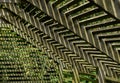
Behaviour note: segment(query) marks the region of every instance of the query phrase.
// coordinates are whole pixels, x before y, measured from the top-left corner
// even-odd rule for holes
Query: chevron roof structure
[[[0,0],[0,83],[120,83],[120,0]]]

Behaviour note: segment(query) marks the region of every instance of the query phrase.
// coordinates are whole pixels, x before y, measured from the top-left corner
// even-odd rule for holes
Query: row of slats
[[[44,46],[58,54],[60,53],[62,54],[62,59],[66,59],[68,62],[74,64],[75,62],[73,61],[76,61],[83,64],[80,59],[83,59],[94,66],[98,67],[98,65],[101,73],[102,71],[101,75],[105,76],[109,76],[117,78],[119,78],[119,64],[118,66],[119,60],[119,51],[118,53],[119,47],[119,43],[117,42],[117,50],[113,48],[110,42],[114,42],[115,40],[119,41],[119,33],[118,31],[118,35],[114,38],[114,35],[108,35],[108,31],[110,33],[112,32],[111,31],[108,26],[108,28],[100,31],[100,25],[105,23],[105,27],[107,24],[109,27],[110,23],[109,25],[110,22],[118,23],[118,25],[114,24],[116,25],[111,24],[111,27],[115,26],[119,26],[119,22],[94,4],[94,3],[87,1],[87,0],[81,4],[82,3],[78,3],[75,7],[71,7],[77,2],[70,0],[72,1],[66,0],[66,3],[62,3],[65,1],[57,1],[52,3],[48,3],[49,0],[45,1],[41,1],[26,0],[32,3],[30,5],[28,2],[28,7],[29,9],[29,5],[33,6],[31,10],[26,8],[21,11],[13,5],[9,4],[10,5],[6,4],[6,6],[8,9],[16,14],[30,25],[32,25],[31,31],[30,29],[28,33],[30,33],[31,37],[34,38],[37,36],[34,32],[40,31],[40,37],[43,37],[43,41],[46,43],[42,42]],[[37,13],[41,10],[46,13],[40,13],[38,14],[42,16],[40,17],[36,16],[36,11]],[[107,40],[105,40],[110,37],[110,36],[114,39]],[[86,67],[89,69],[90,64],[89,63]],[[52,41],[52,46],[48,43]],[[22,26],[27,26],[26,24],[24,25],[24,21]],[[94,27],[98,27],[98,31],[96,28],[94,30]],[[115,31],[119,29],[115,29],[114,28],[115,32],[112,33],[117,33]],[[8,18],[6,17],[7,20],[12,21]],[[56,51],[60,49],[60,50],[64,50],[62,51]],[[101,81],[102,77],[100,77],[100,83]],[[58,48],[52,48],[54,46]],[[68,54],[72,54],[69,57]],[[112,66],[111,68],[111,65],[115,65],[114,67]],[[107,35],[109,36],[106,38],[106,34]],[[21,12],[18,14],[19,10]],[[15,19],[11,17],[10,19],[11,19]],[[15,26],[19,25],[17,23]],[[68,59],[70,57],[72,60]],[[35,6],[37,7],[35,9],[34,5]],[[85,66],[86,65],[85,63],[87,62],[84,62]],[[26,29],[22,29],[23,31]],[[50,47],[46,46],[49,45]],[[61,53],[63,52],[66,54]],[[117,56],[114,55],[118,54],[117,55]],[[79,63],[78,66],[80,66]]]

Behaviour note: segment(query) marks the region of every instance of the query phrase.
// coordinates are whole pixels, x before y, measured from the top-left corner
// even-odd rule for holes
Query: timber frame
[[[64,79],[63,72],[67,70],[73,73],[73,82],[75,83],[79,83],[82,78],[82,77],[79,76],[83,74],[87,75],[94,76],[96,79],[96,83],[120,83],[120,12],[119,7],[120,9],[120,3],[115,1],[109,0],[111,1],[105,0],[10,0],[10,2],[0,1],[1,7],[0,11],[1,16],[0,18],[1,18],[3,22],[2,26],[5,24],[13,30],[23,38],[25,39],[37,48],[43,52],[45,52],[48,57],[58,64],[60,83],[64,83]],[[48,83],[50,82],[45,82]]]

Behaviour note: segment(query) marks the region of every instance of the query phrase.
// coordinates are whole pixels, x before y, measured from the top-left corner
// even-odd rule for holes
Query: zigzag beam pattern
[[[119,62],[120,64],[119,47],[119,29],[120,21],[113,15],[107,12],[102,8],[94,3],[93,1],[85,0],[81,1],[77,0],[37,0],[25,0],[18,4],[17,3],[13,4],[9,3],[2,3],[3,7],[2,11],[1,9],[2,14],[2,18],[3,18],[13,25],[18,28],[20,34],[21,31],[25,35],[29,36],[36,45],[40,44],[39,46],[44,48],[54,54],[52,57],[57,61],[59,60],[63,63],[67,64],[68,69],[71,69],[73,72],[75,80],[75,83],[80,83],[78,82],[82,79],[79,79],[79,75],[81,72],[86,73],[90,73],[94,71],[95,72],[97,67],[98,74],[97,72],[97,78],[99,83],[106,83],[106,79],[109,80],[108,77],[118,79],[120,78],[120,67]]]
[[[68,50],[65,51],[68,55],[70,53],[72,56],[72,53],[71,52],[66,52]],[[15,23],[18,21],[14,22],[16,21],[14,19],[13,23]],[[84,65],[86,65],[87,67],[87,65],[86,61]],[[10,19],[10,16],[8,16],[8,19]],[[30,34],[31,31],[30,30],[28,34]],[[12,22],[13,18],[12,20],[9,22]],[[21,23],[18,24],[18,22],[17,25],[21,25],[19,24]],[[47,43],[43,44],[46,45],[46,44]],[[83,59],[82,62],[83,64]],[[87,69],[90,70],[92,69]],[[33,38],[35,38],[34,36]],[[6,17],[7,17],[7,16],[6,15]],[[28,31],[28,30],[27,29],[27,31]],[[59,44],[59,46],[60,46],[60,45]],[[54,49],[54,51],[55,51],[55,50]],[[74,55],[75,54],[73,54],[73,55]],[[88,65],[89,65],[89,64],[88,63]],[[84,66],[83,65],[83,67],[84,67]],[[90,67],[89,66],[89,68],[90,68]],[[91,68],[92,68],[92,67],[91,66]]]
[[[113,48],[109,49],[109,44],[102,40],[106,39],[104,37],[104,34],[106,37],[107,33],[111,33],[110,31],[111,28],[114,29],[115,32],[117,30],[113,28],[119,27],[119,21],[112,17],[102,9],[99,7],[98,7],[93,3],[87,0],[80,1],[76,0],[57,1],[53,0],[55,1],[53,3],[48,0],[35,1],[33,0],[26,0],[28,1],[32,4],[37,7],[42,11],[44,12],[51,17],[52,17],[61,24],[65,26],[70,30],[74,32],[76,34],[80,36],[81,38],[87,40],[85,41],[91,44],[101,51],[106,54],[110,57],[112,58],[119,63],[120,60],[118,50],[117,50],[113,52]],[[105,31],[103,30],[107,30],[107,32],[105,35]],[[63,4],[64,1],[67,4]],[[98,36],[102,34],[103,34],[103,36]],[[107,36],[110,38],[111,38],[109,35]],[[104,29],[102,28],[103,26],[104,28]],[[104,47],[104,48],[101,47],[105,46]],[[115,54],[118,53],[117,55]],[[113,36],[114,36],[113,34],[112,38]],[[61,5],[62,4],[64,5]],[[74,28],[75,27],[77,28]],[[108,27],[110,28],[107,28]],[[106,45],[103,45],[104,44]]]
[[[89,68],[89,65],[88,66]]]

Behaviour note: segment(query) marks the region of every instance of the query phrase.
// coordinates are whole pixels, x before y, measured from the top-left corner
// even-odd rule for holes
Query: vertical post
[[[59,75],[60,79],[59,77],[60,83],[63,83],[63,75],[62,70],[62,66],[61,61],[59,65],[58,64],[59,71]]]
[[[106,81],[105,81],[105,73],[104,73],[105,71],[100,67],[97,70],[98,83],[106,83]],[[100,65],[99,65],[100,66]]]
[[[74,62],[73,65],[73,71],[74,75],[75,83],[80,83],[80,80],[78,71],[76,66]]]

